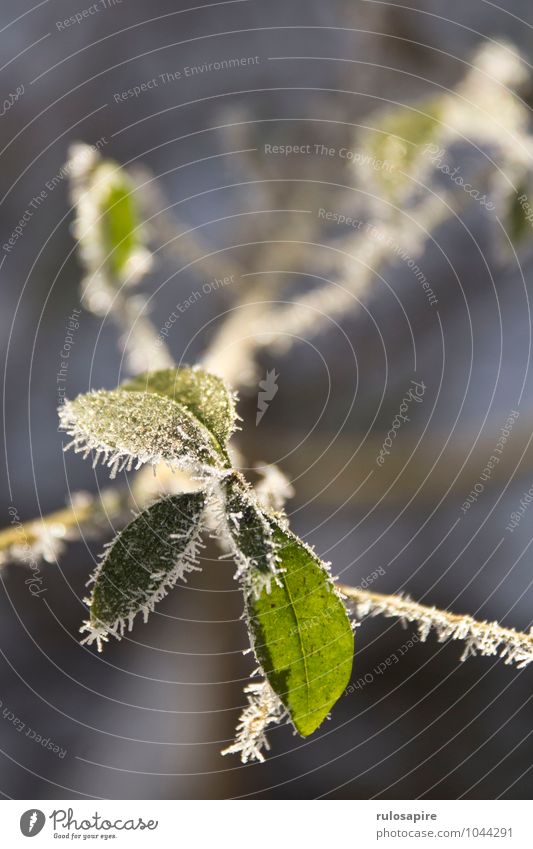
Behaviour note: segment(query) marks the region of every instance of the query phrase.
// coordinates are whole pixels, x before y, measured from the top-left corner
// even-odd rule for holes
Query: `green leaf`
[[[353,659],[353,633],[344,604],[337,594],[327,569],[313,551],[287,529],[272,520],[272,525],[281,571],[276,580],[271,582],[270,592],[263,591],[257,599],[252,593],[248,593],[247,608],[255,652],[271,686],[287,709],[295,727],[302,736],[308,736],[319,726],[345,689],[350,677]]]
[[[117,289],[123,285],[136,283],[151,266],[152,256],[146,246],[136,194],[136,188],[127,171],[111,160],[103,160],[95,147],[76,143],[71,148],[69,161],[67,166],[70,177],[71,195],[75,209],[74,235],[78,239],[80,258],[86,272],[84,294],[91,310],[106,313]]]
[[[365,146],[373,159],[373,164],[361,166],[373,168],[377,179],[393,194],[396,188],[406,183],[408,177],[421,155],[421,147],[429,143],[439,130],[444,104],[444,98],[436,97],[419,102],[411,107],[405,106],[383,110],[374,120],[372,129],[365,132]]]
[[[143,464],[165,462],[170,466],[193,470],[208,466],[220,468],[223,461],[207,429],[182,406],[163,396],[139,392],[131,392],[119,389],[111,391],[101,390],[81,395],[72,401],[67,401],[59,410],[60,426],[74,438],[65,449],[72,447],[86,455],[95,450],[94,465],[100,460],[111,468],[113,478],[118,470],[138,468]]]
[[[126,171],[112,160],[97,161],[95,168],[87,169],[82,184],[83,189],[78,207],[78,213],[83,254],[88,259],[89,273],[97,272],[100,268],[109,283],[121,283],[131,276],[138,276],[150,265],[150,255],[145,247],[135,195],[135,188]]]
[[[236,415],[234,395],[222,379],[198,367],[183,366],[175,369],[165,369],[150,373],[142,374],[123,384],[121,388],[127,391],[144,391],[159,394],[178,402],[189,410],[214,436],[222,448],[225,447],[235,427]]]
[[[89,632],[83,642],[97,642],[99,650],[109,634],[121,638],[127,625],[131,631],[134,618],[139,612],[143,612],[145,621],[154,607],[180,579],[184,580],[187,573],[197,569],[196,558],[205,500],[203,492],[193,492],[169,497],[158,502],[141,513],[123,530],[107,548],[93,578],[94,584],[90,599],[90,618],[80,630]]]
[[[528,232],[531,225],[527,217],[531,212],[531,207],[527,199],[526,191],[527,187],[524,185],[519,185],[516,191],[512,193],[508,206],[507,213],[507,228],[511,242],[516,245],[523,241],[524,237]]]
[[[99,224],[112,271],[119,277],[127,270],[128,263],[135,252],[142,245],[139,235],[139,220],[133,194],[133,186],[123,170],[114,162],[108,161],[96,168],[94,177],[95,181],[102,181],[103,185],[100,196],[101,218]]]

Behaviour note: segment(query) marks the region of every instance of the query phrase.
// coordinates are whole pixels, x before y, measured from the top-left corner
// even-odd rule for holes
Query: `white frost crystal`
[[[294,497],[295,491],[291,483],[285,474],[274,464],[255,463],[254,469],[261,475],[261,479],[257,483],[254,488],[259,505],[266,511],[280,512],[285,508],[286,501]]]
[[[236,728],[236,738],[233,744],[221,752],[222,755],[231,754],[240,754],[242,763],[254,760],[261,762],[265,760],[262,750],[268,751],[270,747],[265,733],[268,726],[280,723],[286,715],[286,710],[283,705],[266,680],[259,682],[254,682],[247,686],[244,691],[248,698],[248,706],[243,710]]]

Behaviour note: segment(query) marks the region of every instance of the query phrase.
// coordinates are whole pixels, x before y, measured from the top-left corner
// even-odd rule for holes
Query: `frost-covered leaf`
[[[60,427],[74,438],[65,449],[72,447],[77,451],[83,451],[85,456],[94,451],[94,465],[100,460],[111,468],[113,477],[118,470],[138,468],[145,463],[157,464],[162,461],[173,467],[192,470],[209,467],[221,467],[222,459],[207,429],[182,406],[163,396],[149,393],[124,391],[120,388],[112,391],[100,390],[81,395],[72,401],[68,401],[59,409]]]
[[[176,401],[184,406],[212,433],[220,444],[224,448],[235,427],[236,414],[234,394],[220,377],[210,373],[197,366],[183,366],[175,369],[165,369],[140,375],[122,385],[122,389],[129,391],[145,391],[159,394]]]
[[[73,179],[73,197],[76,209],[75,234],[80,243],[81,255],[89,273],[96,271],[107,274],[111,281],[123,282],[128,275],[136,276],[137,272],[146,270],[151,258],[145,247],[135,195],[135,188],[126,171],[113,161],[101,159],[97,153],[86,145],[75,145],[69,164]],[[77,167],[77,162],[82,162],[84,167]]]
[[[349,680],[353,658],[353,632],[343,603],[326,568],[313,551],[293,534],[273,521],[274,540],[278,547],[280,573],[276,581],[271,582],[270,592],[263,591],[257,599],[251,592],[247,599],[247,610],[256,655],[272,688],[285,706],[296,729],[303,736],[308,736],[320,725],[344,690]]]
[[[74,233],[79,245],[79,254],[85,273],[83,298],[89,309],[99,314],[105,314],[111,306],[117,290],[124,284],[135,284],[151,266],[152,256],[146,245],[133,183],[126,171],[113,161],[102,159],[96,148],[82,144],[76,144],[71,147],[69,161],[66,168],[71,178],[71,196],[75,210]]]
[[[277,573],[277,555],[273,529],[271,522],[259,505],[251,488],[237,475],[232,475],[222,482],[224,497],[226,527],[232,542],[232,551],[238,567],[236,577],[246,574],[248,582],[253,582],[252,591],[256,594],[269,587],[273,576]]]
[[[87,643],[97,642],[100,651],[109,634],[121,638],[127,625],[131,631],[134,618],[141,611],[145,621],[154,607],[180,579],[186,580],[186,574],[199,568],[196,564],[202,516],[205,504],[205,495],[199,491],[169,497],[158,502],[141,513],[123,530],[107,548],[93,578],[94,584],[89,602],[91,619],[81,628],[89,634],[83,641]]]

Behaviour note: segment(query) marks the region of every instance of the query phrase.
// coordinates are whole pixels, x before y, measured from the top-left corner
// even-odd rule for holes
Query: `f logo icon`
[[[41,831],[45,824],[46,818],[43,812],[37,809],[30,809],[22,814],[20,821],[20,829],[23,835],[27,837],[32,837],[36,835]]]

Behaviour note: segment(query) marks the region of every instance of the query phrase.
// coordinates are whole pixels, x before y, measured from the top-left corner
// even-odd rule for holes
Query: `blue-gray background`
[[[459,662],[461,645],[440,646],[434,639],[412,648],[383,675],[340,700],[330,721],[305,742],[283,727],[271,733],[272,752],[266,765],[243,765],[218,753],[232,736],[252,660],[241,655],[246,638],[231,565],[207,558],[204,572],[164,601],[150,622],[100,656],[78,644],[84,585],[101,544],[89,541],[72,545],[58,564],[45,566],[46,603],[29,595],[24,566],[12,566],[1,573],[0,650],[0,743],[2,762],[0,791],[13,798],[225,798],[229,796],[387,798],[527,798],[531,792],[531,671],[517,672],[490,658]],[[294,347],[288,357],[262,354],[259,369],[277,368],[280,390],[257,430],[255,426],[256,386],[243,393],[241,409],[247,428],[240,442],[249,459],[279,461],[295,482],[296,494],[289,507],[294,525],[348,582],[356,584],[381,567],[376,592],[408,591],[416,599],[529,628],[532,602],[529,515],[512,536],[504,531],[510,514],[532,482],[529,415],[530,265],[504,263],[496,253],[488,221],[477,210],[442,229],[419,263],[438,294],[440,325],[406,269],[392,266],[383,272],[406,308],[407,323],[378,280],[364,310],[343,319],[339,327]],[[405,102],[456,83],[472,50],[485,38],[511,38],[531,61],[533,16],[525,0],[507,0],[504,10],[482,0],[397,3],[298,0],[209,4],[122,1],[63,30],[56,23],[84,8],[83,2],[6,3],[0,2],[1,83],[3,96],[24,84],[24,96],[0,120],[1,243],[5,242],[31,200],[61,168],[71,141],[107,138],[106,156],[151,168],[188,226],[267,207],[274,196],[285,210],[303,202],[250,185],[250,162],[236,154],[212,158],[239,148],[239,138],[215,129],[225,122],[256,119],[253,143],[353,143],[352,129],[385,101]],[[63,457],[56,421],[56,377],[67,318],[79,302],[80,268],[73,252],[67,189],[64,180],[37,210],[0,270],[0,332],[5,371],[5,446],[9,477],[3,488],[3,525],[11,502],[24,520],[63,506],[68,489],[93,489],[106,478],[76,456]],[[414,457],[388,493],[379,481],[355,494],[366,461],[350,456],[372,419],[384,385],[384,362],[378,326],[387,352],[387,392],[376,434],[389,423],[414,372],[411,330],[427,395],[403,447],[403,460],[428,426]],[[69,367],[67,394],[116,385],[121,367],[117,332],[84,312]],[[210,225],[202,234],[214,250],[223,247],[250,272],[279,270],[280,251],[230,246],[265,238],[261,214]],[[202,299],[180,319],[169,339],[174,356],[193,361],[207,345],[220,314],[232,304],[232,294],[223,290]],[[145,291],[161,288],[153,306],[157,325],[211,274],[199,264],[175,275],[180,256],[162,253]],[[376,618],[358,629],[354,681],[399,650],[414,631]],[[460,508],[524,388],[519,418],[504,464],[478,505],[463,518]],[[257,65],[180,80],[117,104],[113,95],[165,72],[234,56],[256,56]],[[292,161],[266,164],[256,179],[294,178],[338,182],[341,163]],[[8,721],[9,712],[66,751],[63,759],[44,749]],[[313,189],[314,203],[335,209],[335,188]],[[312,248],[303,248],[291,267],[312,274]],[[290,239],[299,218],[283,212],[279,233]],[[474,460],[453,483],[472,446]]]

